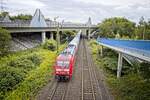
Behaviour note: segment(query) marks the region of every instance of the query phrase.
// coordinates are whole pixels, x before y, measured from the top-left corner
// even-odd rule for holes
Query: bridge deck
[[[8,30],[9,32],[14,33],[27,32],[39,32],[52,31],[56,31],[57,29],[57,27],[2,27]],[[89,27],[81,26],[77,27],[59,27],[60,32],[61,31],[68,30],[78,30],[85,29],[89,29]],[[94,29],[97,27],[93,26],[91,27],[90,28],[90,29]]]
[[[143,60],[150,62],[150,41],[138,40],[122,40],[112,39],[101,38],[97,39],[97,40],[99,44],[110,48],[123,53],[130,55],[134,57],[136,57]]]

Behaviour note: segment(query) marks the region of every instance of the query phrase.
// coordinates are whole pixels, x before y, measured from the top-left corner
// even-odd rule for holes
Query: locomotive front
[[[55,75],[56,79],[61,80],[67,80],[71,78],[72,72],[71,73],[72,69],[72,67],[71,69],[72,65],[71,61],[72,62],[71,60],[71,56],[70,55],[66,55],[68,56],[61,54],[63,55],[59,55],[57,58],[55,66]]]

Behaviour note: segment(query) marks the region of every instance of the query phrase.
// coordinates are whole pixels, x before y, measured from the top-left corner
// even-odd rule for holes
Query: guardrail
[[[0,26],[3,27],[30,27],[30,22],[22,21],[20,22],[0,22]],[[58,27],[58,25],[59,25],[60,28],[65,27],[86,27],[84,28],[90,27],[85,24],[64,24],[62,25],[56,24],[47,23],[47,27]],[[91,25],[90,28],[92,28],[96,27],[96,25]]]

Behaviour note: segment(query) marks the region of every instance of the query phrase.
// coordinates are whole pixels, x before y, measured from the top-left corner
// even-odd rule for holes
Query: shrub
[[[140,64],[140,70],[139,70],[142,77],[148,81],[150,81],[150,73],[149,75],[150,71],[150,63],[144,63],[144,62]]]
[[[41,57],[35,53],[32,54],[20,57],[16,59],[14,59],[7,64],[12,67],[16,67],[17,69],[17,67],[25,69],[27,71],[28,71],[37,66],[41,63]]]
[[[24,51],[15,53],[16,54],[11,54],[4,57],[0,60],[0,65],[1,63],[0,70],[0,89],[1,87],[0,94],[0,100],[4,99],[9,100],[20,100],[25,99],[23,100],[28,100],[34,97],[40,88],[48,82],[52,76],[52,67],[54,62],[57,55],[56,52],[52,52],[48,50],[39,48],[36,48],[38,49]],[[60,46],[59,51],[63,50],[66,46],[66,44]],[[10,86],[12,87],[7,87]],[[5,85],[5,89],[4,87]]]
[[[116,74],[117,68],[117,60],[115,59],[113,59],[109,57],[106,57],[102,59],[103,65],[106,70],[107,72],[107,70],[114,74]]]
[[[25,59],[20,58],[12,61],[10,61],[9,66],[14,67],[15,67],[18,68],[16,67],[23,68],[29,71],[31,69],[36,66],[34,64],[31,60]]]
[[[90,46],[96,46],[94,45],[98,46],[98,45],[96,41],[97,40],[92,40],[89,42]]]
[[[47,50],[55,51],[56,49],[56,41],[54,40],[46,40],[46,41],[43,46],[44,49],[49,49]]]
[[[140,75],[136,74],[132,74],[130,75],[125,76],[127,77],[122,78],[122,80],[120,82],[119,90],[121,94],[121,95],[124,99],[125,100],[149,100],[150,95],[150,91],[149,87],[150,89],[150,84],[145,81],[144,80]]]
[[[63,33],[62,31],[61,38],[61,42],[64,43],[67,41],[69,42],[70,41],[74,38],[76,34],[74,33],[76,32],[70,31],[64,31]]]
[[[10,44],[11,36],[9,32],[7,30],[0,28],[0,56],[2,56],[6,55],[9,51]]]
[[[56,55],[53,51],[53,53],[48,51],[49,50],[43,50],[38,53],[42,56],[43,60],[44,59],[40,65],[40,66],[35,69],[31,71],[30,72],[24,80],[19,86],[18,88],[13,91],[9,94],[8,95],[6,99],[9,100],[21,100],[23,99],[28,100],[34,97],[37,92],[44,84],[48,82],[50,77],[51,77],[52,69],[51,65],[52,66],[55,60]]]
[[[33,54],[28,56],[27,55],[27,59],[32,61],[36,66],[40,65],[42,58],[39,56],[41,55]]]
[[[0,98],[2,99],[6,91],[7,92],[13,89],[14,89],[15,86],[22,81],[23,81],[23,80],[25,76],[26,75],[22,73],[21,70],[15,68],[9,67],[1,67],[0,70]]]

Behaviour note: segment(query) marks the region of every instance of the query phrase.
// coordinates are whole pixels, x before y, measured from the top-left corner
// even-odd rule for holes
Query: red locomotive
[[[71,79],[73,73],[74,63],[75,65],[76,52],[77,52],[80,39],[81,31],[79,31],[77,35],[75,37],[68,45],[68,47],[66,47],[66,49],[57,57],[56,62],[54,67],[55,69],[55,78],[59,80],[67,80]]]

